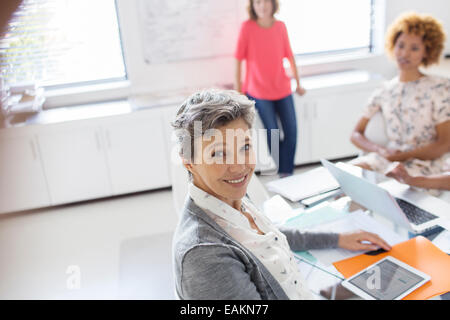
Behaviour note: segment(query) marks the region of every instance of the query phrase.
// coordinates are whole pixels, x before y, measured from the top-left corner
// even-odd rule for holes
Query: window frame
[[[371,43],[368,52],[360,52],[355,49],[345,52],[347,50],[339,50],[332,52],[326,52],[311,54],[295,54],[296,66],[301,69],[300,76],[308,76],[317,74],[338,72],[353,69],[366,69],[371,70],[371,64],[385,63],[384,42],[386,11],[386,0],[371,0],[371,6],[372,16],[370,38]]]
[[[303,57],[307,58],[304,60],[308,61],[308,58],[313,58],[318,57],[339,55],[343,54],[356,52],[364,50],[367,50],[367,52],[360,53],[360,55],[365,55],[369,54],[373,52],[374,44],[373,45],[374,36],[373,31],[375,23],[374,9],[376,0],[370,0],[370,28],[368,36],[369,40],[369,46],[349,48],[331,50],[317,51],[313,52],[301,53],[295,53],[294,51],[294,56],[301,59]],[[286,25],[288,31],[292,29],[283,18],[282,20]],[[279,5],[283,5],[282,0],[280,0],[281,4]],[[290,39],[290,40],[292,44],[292,39]],[[274,15],[277,17],[277,14]]]
[[[122,58],[124,70],[123,76],[110,78],[74,82],[57,84],[42,85],[45,90],[44,94],[46,98],[44,109],[48,109],[70,105],[104,101],[113,100],[119,100],[129,97],[130,86],[129,75],[124,50],[122,28],[119,18],[119,10],[117,0],[113,0],[118,30],[118,39],[120,46],[120,54]]]
[[[155,78],[149,73],[160,73],[175,74],[177,69],[186,67],[185,62],[161,65],[150,67],[139,59],[142,55],[142,49],[139,37],[135,34],[140,32],[140,25],[135,16],[139,13],[137,6],[134,2],[115,0],[122,47],[127,76],[127,80],[91,85],[66,88],[50,89],[46,91],[46,98],[45,109],[105,101],[127,99],[134,95],[151,95],[155,93],[149,85]],[[296,56],[296,62],[300,72],[300,78],[321,73],[329,73],[352,69],[361,69],[372,70],[372,65],[379,65],[386,62],[384,55],[384,39],[386,8],[386,0],[372,0],[373,19],[372,32],[372,52],[360,53],[332,53],[307,57],[303,56]],[[241,20],[247,19],[246,12],[246,1],[238,1],[239,13]],[[188,69],[193,69],[200,65],[203,65],[201,61],[194,61]],[[176,83],[173,88],[167,91],[176,92],[186,88],[179,88]],[[223,60],[231,66],[234,58],[230,57]],[[209,65],[216,60],[212,59],[204,64]],[[227,77],[227,81],[233,81]]]

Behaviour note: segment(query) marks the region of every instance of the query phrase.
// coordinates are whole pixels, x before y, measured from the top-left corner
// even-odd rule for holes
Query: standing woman
[[[267,131],[267,136],[270,153],[275,153],[272,149],[273,143],[279,143],[279,159],[275,156],[280,176],[287,176],[293,174],[297,135],[297,125],[290,79],[286,74],[283,64],[283,59],[288,58],[292,72],[297,83],[296,92],[300,95],[305,94],[305,90],[300,86],[298,73],[293,53],[290,44],[285,24],[281,21],[275,19],[274,14],[278,11],[278,0],[249,0],[248,10],[249,19],[242,24],[235,54],[236,61],[235,80],[235,90],[245,94],[251,99],[255,101],[255,105],[261,119]],[[281,141],[279,135],[272,135],[272,130],[278,132],[277,116],[279,117],[284,135]],[[244,59],[246,63],[245,80],[241,86],[241,64]]]

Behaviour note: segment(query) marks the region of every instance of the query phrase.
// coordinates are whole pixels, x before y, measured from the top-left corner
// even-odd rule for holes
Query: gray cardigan
[[[222,300],[235,299],[243,300],[258,299],[289,299],[280,285],[267,269],[251,252],[230,236],[201,209],[195,204],[191,198],[187,197],[174,237],[173,246],[173,252],[175,283],[178,296],[182,299],[218,299]],[[298,230],[280,227],[280,231],[285,234],[292,250],[299,251],[314,249],[337,247],[338,239],[338,234],[330,233],[303,233]]]

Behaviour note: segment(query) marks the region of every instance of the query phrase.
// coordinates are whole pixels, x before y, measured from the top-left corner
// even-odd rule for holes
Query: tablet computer
[[[382,259],[342,282],[342,285],[346,288],[362,298],[370,300],[399,300],[418,288],[430,280],[430,276],[392,257],[389,256]]]

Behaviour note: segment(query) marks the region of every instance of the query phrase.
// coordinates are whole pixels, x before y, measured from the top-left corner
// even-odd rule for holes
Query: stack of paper
[[[327,202],[322,204],[306,210],[298,209],[293,210],[298,214],[291,218],[284,223],[284,225],[290,227],[298,229],[302,231],[308,231],[312,229],[321,225],[326,225],[336,220],[344,218],[348,216],[347,212],[333,208]]]
[[[324,205],[319,208],[315,208],[305,211],[297,216],[286,221],[285,225],[297,228],[302,231],[315,232],[326,232],[341,233],[362,230],[377,234],[379,236],[392,246],[403,241],[407,240],[407,236],[402,237],[390,229],[380,223],[361,210],[350,213],[338,210],[327,205]],[[310,250],[308,251],[318,260],[325,265],[330,265],[334,262],[362,254],[362,251],[352,251],[344,249],[332,249]]]
[[[293,217],[299,213],[298,211],[293,209],[280,195],[276,195],[271,198],[267,200],[263,203],[263,211],[266,216],[275,224],[283,223],[285,221]]]
[[[296,175],[272,181],[266,184],[267,188],[272,192],[277,193],[290,200],[295,202],[332,190],[339,188],[339,184],[325,167],[320,167],[301,174]]]
[[[387,242],[391,246],[395,245],[408,239],[406,235],[402,237],[389,228],[381,224],[362,210],[358,210],[349,214],[344,218],[326,224],[320,225],[310,230],[313,232],[330,232],[341,233],[362,230],[376,234]],[[338,261],[362,254],[364,251],[352,251],[340,248],[338,249],[312,250],[308,251],[320,261],[325,264],[328,265]]]
[[[435,245],[444,252],[450,255],[450,231],[446,230],[445,230],[439,234],[432,242]]]
[[[441,219],[439,225],[447,230],[442,231],[435,239],[434,237],[433,244],[434,244],[444,252],[450,255],[450,220],[448,219]]]

